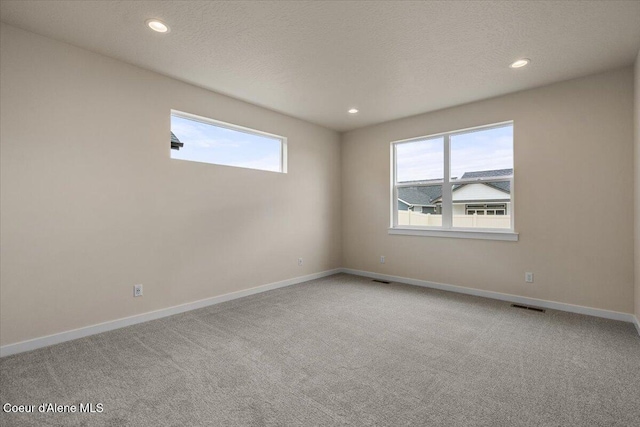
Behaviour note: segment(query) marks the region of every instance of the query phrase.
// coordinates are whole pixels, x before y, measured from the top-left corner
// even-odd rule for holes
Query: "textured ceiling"
[[[94,51],[243,100],[342,131],[392,119],[417,114],[631,64],[640,48],[640,1],[553,1],[482,2],[478,1],[380,2],[225,2],[175,1],[0,1],[0,17],[3,22]],[[159,18],[171,26],[170,34],[160,35],[145,27],[147,18]],[[532,58],[531,65],[514,71],[507,66],[519,57]],[[349,116],[346,110],[355,105],[361,113]]]

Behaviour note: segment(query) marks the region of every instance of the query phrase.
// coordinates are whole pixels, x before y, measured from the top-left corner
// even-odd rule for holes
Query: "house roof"
[[[441,200],[442,194],[442,185],[430,185],[428,186],[404,187],[398,188],[398,198],[410,205],[423,206],[432,205]],[[513,174],[513,168],[505,169],[465,172],[460,179],[467,179],[508,176]],[[510,195],[510,181],[505,182],[482,182],[482,184],[495,188]],[[428,183],[430,181],[415,181],[415,185]],[[453,191],[463,187],[466,184],[454,186]]]
[[[172,131],[171,133],[171,149],[179,150],[184,145],[176,136]]]
[[[404,187],[398,188],[398,198],[404,201],[410,205],[426,206],[433,205],[435,200],[441,197],[442,191],[442,185],[431,185],[433,186],[415,187]]]
[[[490,170],[483,171],[465,172],[460,179],[488,178],[486,177],[498,177],[509,176],[513,174],[513,168],[508,169]],[[505,181],[503,182],[482,182],[484,184],[502,191],[506,193],[510,193],[510,181]],[[463,185],[454,187],[453,191],[463,186]]]

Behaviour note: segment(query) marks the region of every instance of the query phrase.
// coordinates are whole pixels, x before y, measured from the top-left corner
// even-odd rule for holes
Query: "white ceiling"
[[[3,22],[101,53],[157,72],[340,131],[456,105],[631,64],[640,48],[640,1],[514,1],[344,2],[333,1],[291,2],[115,1],[0,1],[0,17]],[[159,18],[171,26],[171,33],[163,35],[151,31],[144,25],[147,18]],[[507,66],[521,56],[531,58],[531,65],[516,71]],[[352,116],[345,112],[355,105],[361,113]]]

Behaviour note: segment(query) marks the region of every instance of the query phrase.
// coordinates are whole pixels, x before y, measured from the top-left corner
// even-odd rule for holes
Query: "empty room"
[[[640,426],[640,1],[0,1],[0,426],[41,426]]]

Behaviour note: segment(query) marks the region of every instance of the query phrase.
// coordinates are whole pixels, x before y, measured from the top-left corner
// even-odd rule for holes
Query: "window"
[[[190,114],[171,110],[171,158],[206,163],[286,173],[286,138]]]
[[[506,204],[491,204],[473,205],[467,204],[465,209],[467,215],[471,215],[475,214],[482,215],[506,215]]]
[[[513,233],[513,122],[497,124],[400,141],[392,143],[392,221],[391,234],[409,234],[442,235],[458,233],[452,237],[469,237],[478,238],[477,232],[482,232],[485,238],[514,240],[518,238],[500,236]],[[403,209],[403,206],[425,206],[425,209]],[[435,231],[430,234],[422,231]]]

